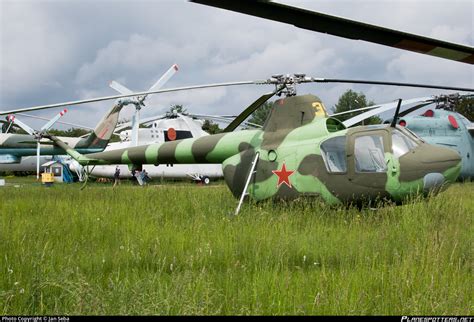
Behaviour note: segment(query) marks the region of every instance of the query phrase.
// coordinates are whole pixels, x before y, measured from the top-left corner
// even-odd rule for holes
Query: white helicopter
[[[130,98],[136,109],[131,122],[120,124],[116,129],[120,136],[121,142],[110,143],[104,151],[109,151],[139,145],[164,142],[190,138],[197,138],[210,134],[202,130],[203,119],[213,120],[229,124],[236,116],[221,116],[198,114],[179,113],[176,109],[168,113],[140,120],[140,109],[146,107],[144,103],[146,96],[137,96]],[[196,182],[209,184],[211,180],[223,177],[222,167],[217,164],[161,164],[153,165],[143,165],[143,168],[151,179],[191,179]],[[132,173],[126,165],[115,165],[91,166],[83,169],[76,163],[72,163],[70,168],[77,173],[81,173],[81,179],[84,171],[95,177],[113,178],[117,167],[120,169],[120,178],[132,178]],[[121,94],[133,94],[131,90],[113,80],[109,85]],[[251,127],[259,127],[259,125],[244,121],[244,126]],[[140,185],[145,184],[138,174],[136,178]],[[151,124],[148,128],[139,128],[139,124]],[[168,80],[172,75],[165,74],[162,78]],[[174,72],[178,70],[177,65],[173,65]],[[132,130],[124,130],[130,126]]]

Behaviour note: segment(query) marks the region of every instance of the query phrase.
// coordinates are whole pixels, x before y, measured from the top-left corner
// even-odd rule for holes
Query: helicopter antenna
[[[391,123],[390,126],[394,128],[396,127],[396,123],[397,123],[398,116],[400,109],[402,101],[402,99],[400,99],[399,98],[397,107],[395,113],[395,114]]]

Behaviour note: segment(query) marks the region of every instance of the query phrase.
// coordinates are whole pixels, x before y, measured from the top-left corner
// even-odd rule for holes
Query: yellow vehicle
[[[45,172],[41,174],[41,180],[44,185],[49,186],[53,184],[54,182],[54,173],[46,172]]]

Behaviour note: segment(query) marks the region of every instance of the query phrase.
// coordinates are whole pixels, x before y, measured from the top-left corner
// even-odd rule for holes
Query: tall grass
[[[327,207],[323,204],[307,202],[246,204],[238,217],[229,216],[238,204],[223,184],[206,187],[191,185],[174,185],[143,188],[124,184],[112,190],[111,185],[93,185],[80,192],[77,185],[58,185],[49,188],[30,185],[0,188],[0,314],[180,314],[316,314],[473,315],[473,247],[474,183],[452,185],[446,192],[428,200],[416,200],[403,206],[386,206],[377,210],[363,210]]]

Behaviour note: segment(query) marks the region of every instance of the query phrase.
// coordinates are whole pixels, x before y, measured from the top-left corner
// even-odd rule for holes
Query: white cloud
[[[21,2],[1,2],[1,40],[0,73],[2,98],[10,95],[27,94],[33,92],[61,89],[62,85],[58,79],[63,69],[67,68],[73,57],[71,43],[66,34],[56,30],[55,25],[47,11],[40,4]]]
[[[384,80],[419,83],[431,83],[473,87],[473,68],[468,65],[364,42],[350,40],[308,31],[289,25],[187,2],[165,1],[78,1],[58,2],[57,1],[1,1],[0,109],[88,98],[116,94],[108,85],[109,80],[116,80],[136,91],[147,89],[172,63],[179,63],[180,70],[165,87],[268,78],[273,74],[301,72],[316,77]],[[401,30],[473,46],[473,1],[450,1],[448,7],[445,1],[418,0],[414,1],[327,1],[285,1],[290,4]],[[183,104],[192,112],[215,113],[237,113],[272,87],[244,86],[233,88],[171,93],[150,98],[153,108],[149,113],[168,108],[171,104]],[[368,98],[383,102],[402,97],[426,96],[439,91],[340,84],[301,85],[299,93],[313,93],[321,97],[330,107],[347,88],[365,92]],[[81,107],[82,112],[77,115],[78,122],[94,125],[112,102],[105,102]],[[131,115],[132,110],[127,108],[124,115]]]

